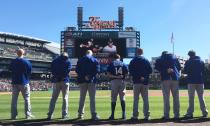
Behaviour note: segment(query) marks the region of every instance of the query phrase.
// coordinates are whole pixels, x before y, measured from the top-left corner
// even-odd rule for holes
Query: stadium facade
[[[52,46],[50,41],[40,39],[33,37],[26,36],[9,33],[0,32],[0,76],[1,78],[5,78],[9,77],[10,73],[8,69],[10,64],[13,59],[17,57],[16,52],[17,49],[22,48],[25,50],[25,58],[27,58],[32,64],[33,69],[32,70],[32,79],[43,79],[50,78],[50,66],[51,62],[59,53],[60,49]]]

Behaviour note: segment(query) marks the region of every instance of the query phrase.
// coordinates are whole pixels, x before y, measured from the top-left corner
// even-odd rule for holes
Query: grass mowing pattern
[[[38,119],[46,118],[48,110],[50,98],[52,92],[48,91],[42,92],[31,92],[31,97],[32,111],[34,116]],[[111,91],[97,91],[96,98],[96,110],[99,116],[103,119],[107,119],[109,116],[111,112],[110,101],[111,103],[110,92]],[[157,119],[162,117],[163,113],[163,98],[161,97],[151,97],[150,95],[149,99],[151,116],[152,119]],[[1,94],[0,97],[0,120],[9,119],[10,117],[11,95],[9,94]],[[69,109],[70,119],[76,118],[77,116],[78,105],[79,99],[79,91],[70,91],[69,98]],[[126,111],[127,119],[128,119],[132,116],[133,102],[133,97],[131,96],[127,96],[126,99]],[[25,118],[24,111],[24,102],[21,94],[19,95],[18,106],[18,119],[21,120]],[[59,99],[58,97],[53,119],[54,118],[55,119],[61,118],[62,97],[60,93]],[[180,116],[184,115],[187,109],[188,105],[188,97],[180,97]],[[91,118],[89,103],[89,98],[88,93],[86,97],[85,110],[85,119],[87,119]],[[194,117],[203,115],[200,111],[198,99],[199,98],[195,97],[195,108]],[[121,108],[120,103],[118,98],[115,114],[115,118],[121,118]],[[143,118],[143,114],[142,109],[143,105],[142,103],[142,99],[140,96],[139,105],[139,118]],[[171,105],[171,110],[170,114],[172,118],[173,117],[172,98],[170,99]],[[210,102],[208,102],[209,97],[205,97],[206,103],[207,103],[207,107],[210,106]]]

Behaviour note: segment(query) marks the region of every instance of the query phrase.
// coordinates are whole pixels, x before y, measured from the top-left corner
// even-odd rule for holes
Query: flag
[[[173,33],[172,31],[171,40],[172,45],[174,42],[174,38]]]

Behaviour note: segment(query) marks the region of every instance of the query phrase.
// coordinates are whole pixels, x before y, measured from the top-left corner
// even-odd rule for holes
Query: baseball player
[[[139,48],[137,48],[137,56],[131,60],[130,64],[129,65],[129,70],[131,77],[132,75],[133,85],[134,100],[133,105],[133,116],[130,118],[133,120],[137,120],[138,118],[139,113],[138,111],[139,95],[141,94],[143,101],[143,105],[144,119],[147,120],[150,118],[149,106],[148,95],[148,84],[149,74],[153,73],[152,72],[152,69],[150,64],[148,60],[142,56],[143,52],[143,49]]]
[[[18,57],[12,61],[9,68],[12,73],[12,94],[11,111],[11,119],[15,120],[18,114],[17,109],[17,102],[19,94],[19,92],[21,92],[23,96],[25,105],[25,115],[26,119],[29,119],[34,118],[34,117],[31,112],[30,94],[30,87],[29,85],[31,72],[32,66],[30,62],[26,59],[23,58],[24,52],[24,50],[23,49],[19,49],[17,52]]]
[[[53,87],[53,91],[49,106],[49,111],[47,115],[48,115],[47,119],[51,119],[52,117],[53,112],[55,107],[55,104],[60,93],[61,90],[62,92],[63,97],[62,110],[62,119],[68,119],[68,103],[69,85],[69,73],[71,69],[71,65],[70,61],[68,57],[68,54],[64,52],[60,56],[53,60],[52,64],[51,65],[51,69],[53,77],[52,79],[54,84]]]
[[[170,91],[171,91],[173,98],[173,103],[174,119],[179,119],[180,114],[180,110],[179,93],[179,79],[180,75],[179,73],[181,68],[180,64],[178,60],[174,55],[169,53],[166,51],[164,51],[159,59],[157,59],[155,65],[155,69],[156,69],[160,72],[161,76],[162,84],[162,89],[164,104],[164,116],[161,118],[165,120],[169,119],[170,105]]]
[[[189,60],[187,60],[184,67],[184,71],[187,75],[188,86],[189,104],[189,106],[186,115],[183,117],[188,118],[193,118],[194,106],[194,98],[195,92],[196,90],[199,100],[200,104],[200,108],[202,112],[204,118],[208,116],[208,110],[207,110],[203,95],[204,93],[204,83],[203,79],[204,71],[205,66],[203,61],[199,58],[201,57],[196,56],[196,52],[192,50],[188,52],[189,58],[190,56]]]
[[[118,93],[120,98],[122,110],[122,119],[126,119],[125,106],[125,98],[126,86],[124,82],[124,79],[127,73],[128,73],[128,69],[126,65],[121,61],[120,60],[120,56],[119,54],[115,54],[114,57],[114,61],[109,65],[107,70],[108,74],[108,75],[111,79],[111,116],[108,118],[111,120],[115,119],[114,118],[114,113],[117,99]]]
[[[92,118],[90,119],[94,120],[98,120],[99,118],[97,115],[95,108],[95,102],[96,86],[95,84],[96,74],[99,73],[100,69],[100,67],[99,63],[96,58],[95,58],[92,56],[93,54],[91,50],[87,50],[86,55],[77,61],[76,71],[78,75],[78,82],[80,89],[80,97],[79,104],[78,115],[78,119],[83,119],[84,117],[84,105],[85,99],[87,92],[88,91],[90,99],[90,107]]]

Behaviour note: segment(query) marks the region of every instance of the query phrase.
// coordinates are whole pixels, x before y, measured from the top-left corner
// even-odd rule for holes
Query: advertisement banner
[[[118,32],[118,37],[121,38],[136,38],[136,32]]]
[[[136,48],[127,48],[127,57],[135,57]]]
[[[136,46],[136,38],[127,38],[126,41],[126,48],[135,48]]]
[[[79,39],[79,38],[86,39],[92,38],[96,39],[105,38],[105,39],[110,38],[118,38],[118,31],[67,31],[65,34],[65,36],[67,36],[71,35],[72,38]]]
[[[70,58],[74,57],[74,48],[67,48],[66,52],[67,52]]]

